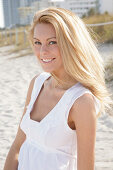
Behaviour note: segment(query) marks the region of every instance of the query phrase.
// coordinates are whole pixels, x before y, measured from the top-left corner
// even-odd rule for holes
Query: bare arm
[[[18,156],[21,145],[22,145],[26,138],[26,136],[22,130],[20,128],[20,126],[19,126],[17,134],[15,139],[10,149],[5,162],[4,169],[5,170],[17,170],[18,164]],[[36,77],[34,77],[31,81],[31,82],[29,86],[26,100],[24,109],[22,117],[23,117],[24,113],[25,115],[26,110],[26,106],[29,104],[30,100],[33,87],[34,83]]]
[[[75,103],[72,109],[72,114],[71,112],[72,119],[74,122],[76,127],[77,137],[77,170],[93,170],[95,169],[94,165],[95,161],[95,149],[96,131],[96,117],[94,100],[91,94],[85,94],[79,98]]]

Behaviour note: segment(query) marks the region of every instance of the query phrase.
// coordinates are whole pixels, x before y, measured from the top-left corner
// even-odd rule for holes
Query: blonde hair
[[[49,23],[53,25],[55,29],[56,33],[57,42],[59,46],[60,52],[63,60],[64,68],[67,74],[72,78],[76,80],[82,84],[92,92],[94,96],[95,96],[100,100],[101,104],[101,111],[104,111],[106,105],[108,108],[110,101],[109,94],[106,88],[104,76],[104,70],[102,58],[101,58],[97,49],[85,25],[81,19],[76,15],[72,13],[72,12],[62,8],[51,7],[44,9],[37,12],[36,13],[33,20],[29,35],[32,43],[34,31],[35,26],[39,23]]]

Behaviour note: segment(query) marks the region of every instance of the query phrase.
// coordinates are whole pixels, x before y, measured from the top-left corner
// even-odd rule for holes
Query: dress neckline
[[[52,76],[50,75],[52,74],[48,74],[48,72],[46,76],[40,84],[38,88],[40,89],[35,91],[37,91],[37,92],[34,98],[34,100],[31,108],[29,112],[29,117],[30,121],[39,125],[39,124],[43,123],[46,119],[52,115],[52,111],[53,113],[57,107],[58,107],[65,97],[70,90],[76,87],[81,83],[79,82],[78,82],[66,90],[59,100],[56,104],[44,117],[45,118],[43,118],[39,121],[38,121],[31,119],[31,116],[30,115],[32,110],[37,98],[38,98],[39,94],[41,91],[45,81]]]

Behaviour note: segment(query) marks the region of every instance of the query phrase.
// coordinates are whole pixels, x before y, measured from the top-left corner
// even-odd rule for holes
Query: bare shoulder
[[[81,107],[79,106],[83,106],[80,108],[87,109],[90,107],[90,110],[92,108],[96,108],[93,106],[95,106],[94,102],[94,98],[92,94],[88,93],[83,94],[81,97],[80,96],[74,104],[75,108],[77,106]]]
[[[33,88],[34,84],[34,83],[36,79],[39,75],[39,74],[35,76],[31,79],[29,86],[31,88]]]
[[[33,88],[34,84],[34,83],[36,79],[39,75],[38,73],[37,75],[32,78],[29,85],[28,91],[30,91],[31,92]]]
[[[22,130],[21,131],[20,124],[19,125],[18,130],[14,141],[12,146],[17,148],[17,149],[19,153],[19,150],[24,141],[25,141],[26,137],[26,136]],[[21,124],[21,121],[23,117],[26,112],[27,106],[28,105],[30,101],[31,95],[35,80],[36,79],[38,75],[35,76],[35,78],[34,76],[30,82],[29,87],[27,93],[27,95],[25,103],[24,109],[20,122]]]
[[[75,125],[76,130],[77,142],[77,151],[78,163],[78,167],[80,167],[80,169],[90,169],[91,166],[93,170],[94,164],[95,147],[96,135],[96,115],[95,104],[95,100],[92,94],[85,93],[87,94],[84,94],[76,100],[73,106],[72,111],[72,118]],[[83,168],[84,167],[86,168]]]
[[[87,126],[89,122],[90,123],[94,121],[95,123],[96,117],[95,103],[93,95],[89,94],[90,93],[86,93],[84,94],[76,100],[74,104],[73,105],[71,112],[71,117],[73,122],[74,120],[76,128],[77,126],[87,124]]]
[[[28,105],[31,99],[32,90],[33,90],[34,83],[36,79],[39,75],[39,74],[35,76],[31,79],[28,89],[27,94],[27,95],[26,99],[25,104],[23,115],[25,114],[27,105]]]

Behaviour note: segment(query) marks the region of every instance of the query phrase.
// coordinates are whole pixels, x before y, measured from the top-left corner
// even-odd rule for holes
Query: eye
[[[50,45],[57,44],[57,42],[55,41],[50,41],[49,43]]]
[[[41,45],[41,42],[37,41],[35,41],[34,44],[39,45]]]

